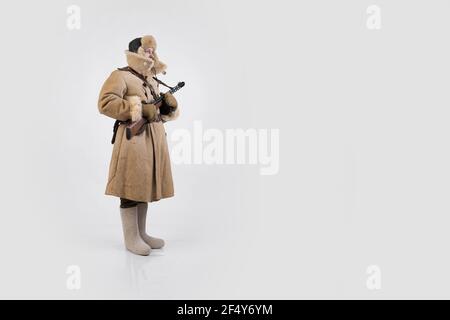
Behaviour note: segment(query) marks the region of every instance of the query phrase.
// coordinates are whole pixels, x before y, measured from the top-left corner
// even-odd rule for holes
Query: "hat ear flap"
[[[160,61],[158,56],[156,52],[153,53],[154,57],[154,60],[155,62],[153,67],[155,74],[160,74],[158,73],[166,74],[167,65],[161,61]]]
[[[136,53],[141,46],[141,38],[137,38],[133,40],[129,43],[129,51]]]

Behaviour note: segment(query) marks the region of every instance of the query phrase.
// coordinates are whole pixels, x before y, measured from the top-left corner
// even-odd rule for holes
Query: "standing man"
[[[116,120],[117,127],[113,139],[114,146],[110,164],[108,181],[105,194],[120,197],[120,208],[125,244],[128,250],[139,255],[149,255],[152,249],[158,249],[164,247],[164,240],[149,236],[146,232],[146,222],[148,203],[173,196],[174,192],[169,154],[165,131],[164,122],[176,119],[180,115],[176,99],[169,93],[164,94],[162,104],[158,105],[150,103],[161,95],[158,85],[163,83],[155,75],[165,74],[166,65],[160,61],[156,52],[157,46],[154,36],[147,35],[133,40],[129,44],[129,49],[125,52],[128,66],[117,70],[113,71],[104,84],[99,95],[98,108],[101,113]],[[141,120],[144,116],[148,121],[141,133],[127,140],[125,126],[131,121]]]

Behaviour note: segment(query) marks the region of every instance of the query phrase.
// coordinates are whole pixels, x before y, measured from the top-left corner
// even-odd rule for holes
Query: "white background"
[[[450,174],[448,77],[449,73],[449,1],[347,1],[204,1],[17,1],[5,3],[0,15],[2,111],[1,148],[0,298],[187,298],[450,298],[448,242]],[[149,206],[149,226],[152,234],[164,237],[168,247],[147,257],[133,256],[123,246],[117,198],[103,196],[111,151],[110,139],[113,121],[97,113],[97,99],[101,85],[111,71],[126,64],[123,52],[131,39],[150,33],[158,39],[160,59],[168,64],[167,82],[187,81],[186,87],[177,94],[182,114],[180,119],[165,126],[169,136],[175,129],[192,129],[194,120],[201,120],[205,128],[235,128],[280,129],[280,169],[277,175],[261,176],[256,165],[173,165],[176,197]],[[374,4],[381,8],[382,27],[379,31],[366,29],[367,7]],[[81,267],[81,290],[66,289],[66,269],[70,264]],[[73,3],[81,8],[81,30],[68,30],[66,8]],[[366,268],[376,264],[381,270],[381,290],[368,290]]]

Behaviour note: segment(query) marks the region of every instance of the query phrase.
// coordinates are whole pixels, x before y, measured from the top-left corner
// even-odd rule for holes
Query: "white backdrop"
[[[449,1],[322,0],[318,1],[234,1],[179,0],[157,1],[17,1],[5,3],[0,18],[2,49],[1,81],[2,95],[1,157],[0,298],[450,298],[448,242],[450,176],[448,75],[449,71]],[[126,64],[123,52],[131,39],[150,33],[157,38],[159,57],[170,66],[163,80],[173,84],[183,79],[187,86],[177,94],[182,114],[179,120],[166,124],[170,147],[174,148],[173,134],[183,128],[193,133],[194,122],[199,120],[205,129],[238,129],[279,130],[279,171],[273,175],[260,175],[260,165],[173,164],[176,197],[150,205],[150,231],[167,240],[167,247],[147,257],[133,256],[123,248],[117,198],[103,196],[111,151],[112,120],[99,114],[96,106],[100,87],[111,71]],[[69,29],[67,9],[71,4],[80,7],[81,29]],[[371,30],[366,24],[372,13],[365,10],[373,4],[380,8],[380,29]],[[71,287],[67,268],[73,264],[80,273],[80,287]]]

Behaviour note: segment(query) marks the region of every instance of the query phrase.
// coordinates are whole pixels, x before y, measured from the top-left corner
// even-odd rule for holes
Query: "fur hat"
[[[156,52],[157,46],[156,40],[152,35],[147,35],[139,38],[136,38],[129,43],[128,47],[127,56],[130,55],[136,54],[146,59],[145,56],[145,50],[149,48],[153,48],[153,59],[151,59],[154,63],[152,67],[152,73],[157,74],[161,73],[165,75],[166,71],[167,65],[160,61],[158,56]]]

